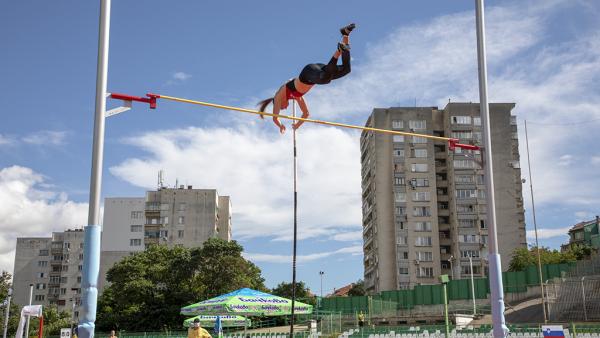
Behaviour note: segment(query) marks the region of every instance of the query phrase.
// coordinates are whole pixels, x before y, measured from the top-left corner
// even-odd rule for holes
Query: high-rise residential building
[[[366,291],[372,292],[408,288],[418,284],[436,283],[438,274],[447,274],[456,279],[470,277],[471,269],[469,260],[471,256],[473,275],[478,276],[487,275],[487,242],[486,207],[482,151],[448,150],[448,144],[418,137],[363,132],[361,140],[364,277]],[[517,248],[526,246],[524,215],[516,117],[511,115],[514,103],[490,104],[490,118],[499,250],[501,255],[503,270],[507,269],[512,252]],[[422,107],[374,109],[365,126],[456,138],[462,143],[482,145],[481,121],[478,103],[449,103],[443,110],[433,107]]]
[[[53,232],[52,237],[44,238],[17,238],[13,283],[15,303],[22,306],[29,304],[30,285],[33,285],[32,304],[51,305],[56,305],[59,311],[66,311],[72,313],[74,321],[78,318],[81,292],[81,281],[83,257],[84,234],[83,229],[75,229],[62,232]]]
[[[215,189],[194,189],[190,186],[181,186],[177,188],[162,188],[155,191],[148,191],[145,198],[105,198],[99,289],[102,290],[106,285],[106,272],[118,261],[124,257],[138,251],[142,251],[150,245],[181,245],[185,247],[198,247],[210,238],[216,237],[231,241],[231,204],[229,196],[219,196]]]

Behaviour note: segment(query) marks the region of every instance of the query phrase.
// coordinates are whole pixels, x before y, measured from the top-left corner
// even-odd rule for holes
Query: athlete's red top
[[[287,100],[301,98],[305,93],[298,92],[294,84],[294,79],[288,81],[285,86],[286,88],[286,98]]]

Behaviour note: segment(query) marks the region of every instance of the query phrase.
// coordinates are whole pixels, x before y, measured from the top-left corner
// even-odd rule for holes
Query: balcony
[[[438,180],[437,179],[436,184],[437,187],[446,188],[448,187],[448,181],[446,180]]]
[[[448,202],[449,200],[449,199],[448,195],[442,194],[438,194],[437,196],[437,200],[440,202]]]
[[[438,216],[450,216],[450,211],[447,209],[442,209],[438,208]]]

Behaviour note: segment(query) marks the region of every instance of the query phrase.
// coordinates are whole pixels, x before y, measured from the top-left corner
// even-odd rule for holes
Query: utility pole
[[[477,315],[476,314],[476,302],[475,295],[474,276],[473,267],[472,256],[473,255],[469,254],[470,273],[471,285],[471,289],[473,305],[473,316]]]

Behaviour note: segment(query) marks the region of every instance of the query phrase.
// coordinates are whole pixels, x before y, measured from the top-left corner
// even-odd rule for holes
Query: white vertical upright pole
[[[485,178],[488,232],[489,239],[488,243],[489,251],[489,277],[490,281],[493,333],[494,338],[500,338],[505,337],[508,333],[508,329],[505,324],[504,311],[503,289],[501,271],[501,262],[498,250],[496,222],[496,217],[494,187],[491,137],[490,130],[490,122],[487,85],[487,68],[485,38],[484,0],[475,0],[476,6],[476,23],[479,79],[480,111],[481,112],[483,137],[485,152]]]
[[[29,336],[30,317],[30,315],[27,315],[25,333],[25,338],[28,338]],[[33,305],[32,304],[33,288],[34,284],[30,284],[29,305]]]
[[[79,338],[92,338],[94,334],[98,291],[97,286],[99,270],[100,252],[100,204],[102,173],[106,102],[110,20],[110,14],[111,0],[100,0],[99,36],[98,41],[97,76],[96,85],[95,108],[93,144],[89,202],[88,224],[85,228],[84,251],[82,281],[82,296],[81,311],[78,333]]]
[[[297,244],[297,158],[296,135],[296,130],[292,125],[293,133],[293,191],[293,200],[293,247],[292,278],[292,293],[290,329],[290,338],[294,338],[294,321],[296,289],[296,266]],[[292,100],[292,114],[294,118],[296,116],[295,105],[295,100]]]

